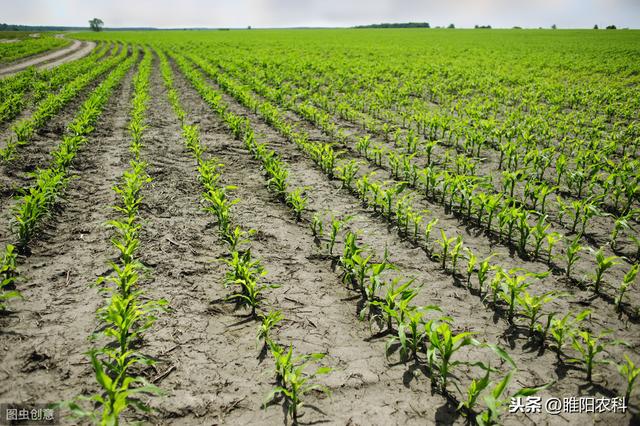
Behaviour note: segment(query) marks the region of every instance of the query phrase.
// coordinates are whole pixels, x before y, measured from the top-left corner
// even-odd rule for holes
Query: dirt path
[[[115,214],[110,206],[114,204],[116,196],[112,188],[128,164],[127,125],[133,69],[113,94],[96,126],[96,130],[89,138],[89,144],[80,151],[73,167],[77,178],[72,180],[66,192],[64,201],[41,237],[32,244],[32,255],[21,261],[20,269],[26,278],[18,284],[26,300],[12,303],[13,314],[0,317],[0,402],[46,403],[67,400],[85,390],[95,391],[95,378],[85,353],[89,348],[87,337],[96,329],[96,310],[103,302],[98,290],[88,286],[109,270],[107,262],[114,254],[109,239],[111,232],[103,224]],[[59,138],[55,137],[50,144],[57,142]]]
[[[89,54],[96,46],[96,42],[73,40],[71,45],[58,50],[47,52],[13,64],[0,68],[0,78],[10,76],[19,72],[31,66],[35,66],[41,69],[50,69],[61,64],[81,58]]]

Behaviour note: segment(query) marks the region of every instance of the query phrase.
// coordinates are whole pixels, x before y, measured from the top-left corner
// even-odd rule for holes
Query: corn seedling
[[[561,318],[552,318],[549,327],[549,335],[554,344],[553,346],[555,350],[558,360],[560,360],[563,353],[563,349],[566,342],[571,339],[577,330],[578,324],[591,314],[591,310],[584,310],[574,317],[569,312]]]
[[[384,299],[372,301],[372,304],[380,308],[383,321],[386,323],[387,331],[393,330],[393,322],[394,318],[400,325],[402,313],[408,309],[409,303],[418,293],[418,289],[410,287],[414,280],[412,279],[401,284],[400,278],[396,278],[387,286],[387,290]]]
[[[546,234],[547,249],[547,263],[550,264],[553,258],[553,249],[557,243],[561,241],[562,237],[560,233],[555,232],[551,232],[551,233]]]
[[[236,226],[232,231],[223,235],[223,239],[229,244],[229,250],[232,252],[238,251],[239,247],[244,244],[249,243],[249,237],[255,233],[255,230],[244,231],[240,226]]]
[[[330,255],[333,255],[333,248],[334,248],[337,236],[340,230],[349,219],[345,219],[341,220],[336,218],[332,218],[331,223],[331,228],[329,236],[328,249]]]
[[[576,358],[572,357],[567,360],[568,362],[573,363],[582,364],[586,371],[586,379],[588,382],[592,382],[593,369],[596,365],[603,364],[609,364],[610,360],[604,360],[598,359],[598,355],[603,352],[604,352],[608,344],[603,338],[612,331],[606,330],[595,336],[586,330],[581,330],[571,336],[572,340],[572,347],[579,353],[580,357]]]
[[[441,228],[441,239],[436,242],[441,246],[442,250],[440,255],[442,262],[442,268],[446,273],[446,261],[448,257],[449,253],[452,248],[452,244],[456,241],[457,237],[448,238],[444,231]]]
[[[478,398],[483,391],[490,385],[490,374],[491,370],[490,366],[486,370],[485,375],[479,380],[474,378],[468,387],[465,400],[460,402],[457,408],[458,412],[464,409],[463,414],[473,415]]]
[[[281,385],[276,386],[270,393],[265,400],[265,406],[277,396],[281,395],[285,397],[287,402],[287,410],[293,421],[296,425],[299,415],[299,411],[304,405],[303,401],[304,395],[313,390],[318,390],[330,395],[330,389],[314,382],[318,376],[330,373],[332,369],[328,367],[319,367],[311,372],[305,372],[312,363],[323,359],[325,355],[317,353],[293,357],[293,347],[289,347],[289,350],[273,354],[277,356],[276,363],[276,373],[281,379]]]
[[[479,294],[481,294],[485,288],[485,283],[489,276],[489,271],[493,269],[494,267],[490,265],[489,261],[495,254],[491,254],[481,262],[479,264],[477,271],[477,276],[479,284]]]
[[[635,365],[628,355],[624,354],[625,363],[617,365],[617,368],[622,377],[624,378],[626,383],[625,400],[628,405],[634,388],[636,379],[640,376],[640,368],[635,366]]]
[[[539,319],[544,315],[542,311],[543,306],[548,303],[549,303],[560,296],[554,292],[548,292],[541,295],[531,295],[526,290],[517,296],[517,300],[518,304],[521,308],[521,315],[528,319],[528,325],[529,335],[532,337],[534,333],[538,333],[541,342],[545,342],[547,333],[555,314],[552,313],[547,314],[547,321],[545,325],[539,323]]]
[[[259,316],[261,322],[257,332],[256,341],[257,345],[262,340],[264,347],[268,347],[271,340],[270,333],[274,326],[284,319],[281,311],[277,310],[275,311],[270,311],[267,315],[261,314]]]
[[[475,418],[479,426],[489,426],[501,424],[501,417],[507,402],[519,398],[532,396],[545,389],[551,386],[554,382],[549,383],[538,387],[530,388],[522,388],[509,397],[502,397],[511,380],[515,370],[511,370],[492,390],[489,394],[484,396],[484,402],[488,408]]]
[[[451,249],[451,254],[450,252],[451,257],[452,269],[452,275],[456,276],[457,268],[457,264],[461,251],[463,242],[462,238],[459,234],[456,239],[456,243]]]
[[[567,265],[566,270],[566,278],[569,279],[571,278],[571,270],[573,266],[580,258],[579,254],[583,247],[579,243],[579,237],[576,237],[567,249],[566,254]]]
[[[432,381],[439,379],[441,388],[443,392],[447,392],[447,382],[453,377],[452,372],[453,368],[466,362],[458,360],[454,360],[453,357],[461,348],[471,345],[476,346],[480,344],[472,337],[473,333],[469,332],[463,332],[458,334],[454,334],[450,327],[448,322],[444,321],[438,324],[430,320],[425,326],[426,331],[429,344],[427,350],[427,357],[430,371],[434,374]]]
[[[286,194],[286,204],[291,207],[294,213],[295,219],[299,221],[307,203],[307,199],[300,188],[296,188],[295,190]]]
[[[425,244],[425,248],[427,252],[427,253],[431,253],[432,251],[431,241],[430,241],[433,228],[438,221],[438,219],[436,218],[432,218],[426,225],[424,230]]]
[[[478,259],[471,249],[465,246],[464,250],[466,254],[467,264],[466,270],[467,274],[467,288],[471,289],[471,278],[475,269]]]
[[[600,292],[601,282],[602,284],[602,278],[605,272],[611,268],[620,263],[615,261],[619,257],[615,256],[605,257],[602,246],[596,251],[590,249],[591,252],[595,254],[595,258],[597,263],[595,276],[594,277],[593,287],[596,294]]]
[[[618,293],[615,299],[616,310],[620,311],[622,302],[625,294],[629,287],[633,285],[639,270],[640,270],[640,263],[635,263],[625,275],[621,284],[618,290]]]
[[[313,236],[319,239],[323,237],[323,222],[319,214],[317,212],[313,215],[310,226],[312,231]]]
[[[15,284],[18,276],[17,261],[17,254],[13,245],[8,244],[5,249],[0,267],[0,312],[6,310],[6,302],[12,299],[18,298],[22,298],[21,293],[15,289]]]

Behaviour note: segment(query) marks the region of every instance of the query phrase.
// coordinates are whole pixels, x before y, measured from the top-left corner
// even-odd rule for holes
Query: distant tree
[[[247,28],[249,30],[253,29],[252,28],[250,24]]]
[[[610,25],[606,27],[606,29],[611,30],[615,30],[616,28],[616,26],[614,25]]]
[[[599,28],[597,24],[595,25],[594,25],[593,29],[596,30],[600,29]]]
[[[404,23],[386,23],[374,24],[357,26],[354,28],[360,28],[358,29],[365,28],[430,28],[430,24],[427,22],[406,22]]]
[[[516,26],[512,27],[512,29],[521,29],[523,28],[519,26]]]
[[[555,30],[556,29],[557,29],[556,23],[555,25],[554,23],[551,27],[551,29]]]
[[[492,28],[491,25],[475,25],[474,28],[477,29],[490,29]]]
[[[104,23],[101,19],[97,18],[95,18],[93,19],[88,21],[90,25],[90,29],[97,32],[101,31],[104,24]]]
[[[452,23],[450,24],[449,24],[447,28],[451,29],[455,29],[455,25]]]

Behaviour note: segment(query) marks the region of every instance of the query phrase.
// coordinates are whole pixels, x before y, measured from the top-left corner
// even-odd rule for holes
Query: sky
[[[237,28],[251,26],[255,28],[311,26],[341,27],[384,22],[428,22],[433,26],[445,26],[452,23],[459,27],[472,27],[477,24],[498,27],[549,27],[554,24],[561,28],[590,28],[596,24],[602,27],[613,24],[619,27],[640,28],[640,0],[271,0],[0,0],[0,23],[38,25],[83,26],[93,17],[101,18],[107,27],[156,27],[160,28],[221,27]]]

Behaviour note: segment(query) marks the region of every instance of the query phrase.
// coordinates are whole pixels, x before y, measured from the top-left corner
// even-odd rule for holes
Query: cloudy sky
[[[622,27],[640,28],[640,0],[274,0],[9,0],[0,0],[0,22],[15,24],[84,26],[91,17],[100,17],[107,27],[144,26],[167,28],[198,27],[247,27],[330,26],[349,26],[372,23],[387,22],[425,21],[434,25],[447,25],[453,23],[459,27],[471,27],[477,24],[491,25],[495,27],[548,27],[552,24],[567,28],[601,26],[612,24]]]

